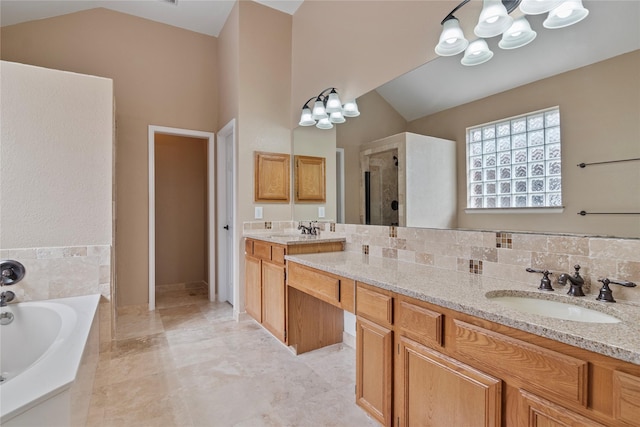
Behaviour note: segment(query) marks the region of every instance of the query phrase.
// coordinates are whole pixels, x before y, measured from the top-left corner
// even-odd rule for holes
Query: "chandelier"
[[[356,117],[360,115],[357,104],[355,100],[348,101],[343,106],[335,88],[328,88],[323,91],[316,97],[311,97],[303,106],[299,126],[315,126],[320,129],[332,129],[334,124],[344,123],[346,121],[345,117]],[[309,103],[315,98],[313,109],[309,108]]]
[[[590,13],[582,4],[582,0],[483,0],[483,7],[477,24],[474,29],[474,34],[479,38],[471,42],[466,39],[454,14],[471,0],[464,0],[459,4],[440,22],[443,27],[438,44],[434,51],[441,56],[453,56],[465,51],[461,63],[466,66],[478,65],[488,61],[493,57],[493,53],[489,48],[485,39],[501,35],[503,36],[498,44],[501,49],[515,49],[526,45],[534,40],[538,34],[531,28],[525,16],[549,13],[542,25],[548,29],[555,29],[567,27],[583,20]],[[518,7],[524,16],[514,20],[509,14]]]

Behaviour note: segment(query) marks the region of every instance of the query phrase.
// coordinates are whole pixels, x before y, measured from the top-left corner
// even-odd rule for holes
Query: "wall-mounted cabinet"
[[[290,154],[275,153],[254,152],[254,188],[255,194],[254,201],[259,202],[284,203],[289,203],[290,185]]]
[[[322,203],[326,202],[326,159],[323,157],[317,157],[296,155],[294,158],[295,170],[294,185],[295,201],[298,203],[304,202],[313,203]]]

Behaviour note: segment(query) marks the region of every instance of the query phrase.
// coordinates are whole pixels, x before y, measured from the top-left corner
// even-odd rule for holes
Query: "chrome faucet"
[[[1,293],[0,294],[0,307],[4,307],[15,298],[15,293],[11,291],[6,291]]]
[[[569,295],[578,297],[579,296],[586,296],[582,289],[584,283],[584,279],[580,276],[579,271],[581,267],[577,264],[574,266],[575,272],[573,276],[567,273],[564,273],[559,276],[557,281],[559,285],[565,285],[568,279],[570,283],[570,287],[567,293]]]

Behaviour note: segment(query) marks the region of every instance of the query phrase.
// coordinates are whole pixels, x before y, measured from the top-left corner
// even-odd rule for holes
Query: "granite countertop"
[[[344,242],[346,241],[345,237],[336,236],[335,233],[331,233],[331,237],[325,236],[321,230],[319,235],[304,235],[299,232],[292,232],[273,230],[266,230],[262,231],[258,231],[244,232],[243,237],[260,240],[276,244],[287,245],[310,244],[324,242]]]
[[[613,304],[596,301],[594,293],[583,297],[573,297],[566,295],[565,287],[552,292],[539,291],[536,286],[457,271],[441,269],[423,265],[350,252],[329,252],[325,253],[286,256],[287,260],[348,278],[474,316],[625,361],[640,365],[640,306],[619,301]],[[490,296],[529,296],[569,303],[596,310],[614,316],[622,321],[618,323],[588,323],[558,319],[527,313],[506,308],[487,297],[488,292]]]

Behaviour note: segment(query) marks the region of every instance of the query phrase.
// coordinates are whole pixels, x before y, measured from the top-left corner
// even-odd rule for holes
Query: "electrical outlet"
[[[325,207],[323,206],[319,207],[318,208],[318,217],[320,218],[324,218],[325,216]]]
[[[263,207],[255,207],[255,213],[254,215],[255,219],[262,219],[263,217]]]

